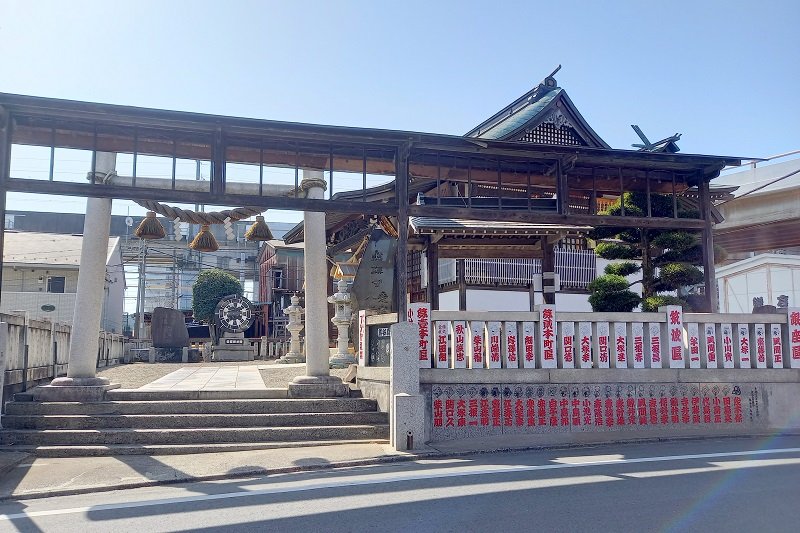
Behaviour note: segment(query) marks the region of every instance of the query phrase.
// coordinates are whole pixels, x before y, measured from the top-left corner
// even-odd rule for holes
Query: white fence
[[[537,259],[464,259],[464,278],[467,285],[488,286],[525,286],[534,282],[534,278],[541,275],[541,260]],[[596,276],[596,256],[592,250],[573,250],[556,248],[555,253],[555,271],[559,276],[561,287],[572,289],[585,289]],[[456,259],[447,259],[439,261],[439,283],[445,284],[457,281]],[[428,282],[423,279],[423,287]]]
[[[439,368],[769,368],[800,368],[800,309],[790,309],[788,314],[725,314],[683,313],[680,307],[670,306],[656,313],[600,313],[556,312],[555,306],[541,306],[537,312],[471,312],[429,311],[425,304],[411,304],[410,315],[419,329],[420,366]]]

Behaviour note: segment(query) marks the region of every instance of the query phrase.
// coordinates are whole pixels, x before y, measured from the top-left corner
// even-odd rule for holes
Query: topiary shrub
[[[598,277],[590,283],[588,287],[591,294],[589,297],[589,302],[594,312],[630,312],[638,306],[641,300],[640,296],[634,292],[629,290],[629,283],[624,277],[614,274],[608,274]]]
[[[625,277],[636,273],[641,270],[641,266],[635,263],[628,261],[623,262],[608,264],[604,269],[605,274],[611,274]]]
[[[655,296],[651,296],[642,300],[642,310],[645,312],[656,312],[660,306],[675,305],[683,306],[683,312],[692,312],[692,308],[687,301],[677,297],[668,295],[657,295]]]
[[[193,286],[193,312],[195,320],[206,321],[211,321],[217,304],[223,298],[230,295],[236,295],[241,296],[243,293],[243,288],[239,280],[230,274],[220,269],[208,269],[200,272]]]

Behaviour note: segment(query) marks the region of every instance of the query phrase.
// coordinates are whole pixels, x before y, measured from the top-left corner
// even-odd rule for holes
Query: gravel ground
[[[265,366],[260,371],[265,384],[269,388],[284,388],[294,377],[305,374],[305,365],[293,365],[289,366],[278,364],[273,360],[258,360],[254,361],[202,363],[148,363],[140,362],[128,364],[124,364],[98,369],[97,376],[110,379],[114,383],[119,383],[122,388],[139,388],[185,366],[248,366],[252,365]],[[331,375],[343,377],[348,370],[332,369]]]

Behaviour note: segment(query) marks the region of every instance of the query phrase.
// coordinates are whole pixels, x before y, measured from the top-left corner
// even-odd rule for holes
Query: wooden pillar
[[[428,276],[427,283],[427,290],[428,300],[432,310],[439,310],[439,295],[438,254],[438,244],[430,239],[426,251],[426,259]]]
[[[456,259],[456,272],[459,295],[459,311],[465,311],[467,306],[467,287],[465,279],[465,259]]]
[[[562,170],[561,160],[556,163],[557,187],[557,209],[560,214],[569,214],[569,189],[566,175]]]
[[[715,271],[715,257],[713,243],[713,217],[711,209],[711,201],[709,187],[709,183],[702,174],[698,180],[698,191],[700,198],[701,215],[704,221],[702,232],[701,244],[703,253],[703,265],[704,281],[707,311],[712,313],[717,312],[718,306]]]
[[[396,200],[398,209],[397,224],[398,238],[395,261],[395,295],[397,306],[398,319],[401,323],[406,320],[407,308],[407,294],[408,282],[407,275],[408,231],[408,194],[410,143],[397,148],[395,165],[396,177],[395,181],[396,191]]]
[[[543,300],[545,304],[555,304],[554,265],[554,243],[549,241],[548,236],[543,236],[540,241],[542,252],[542,282]]]

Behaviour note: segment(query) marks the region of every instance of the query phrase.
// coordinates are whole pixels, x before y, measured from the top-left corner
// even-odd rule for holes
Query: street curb
[[[632,439],[609,442],[578,443],[522,446],[499,446],[491,449],[443,451],[431,446],[425,446],[430,450],[417,453],[408,453],[401,455],[384,455],[371,458],[333,462],[322,464],[271,468],[255,467],[231,473],[180,477],[166,480],[155,480],[124,483],[112,486],[88,487],[30,492],[17,495],[0,495],[0,502],[75,495],[167,485],[205,481],[212,481],[260,476],[329,470],[343,468],[408,462],[425,459],[436,459],[480,455],[541,450],[578,449],[592,448],[617,444],[621,445],[708,440],[742,440],[781,436],[800,436],[800,430],[790,430],[778,433],[764,433],[744,435],[722,435],[703,437],[694,436],[680,437],[660,437]]]

